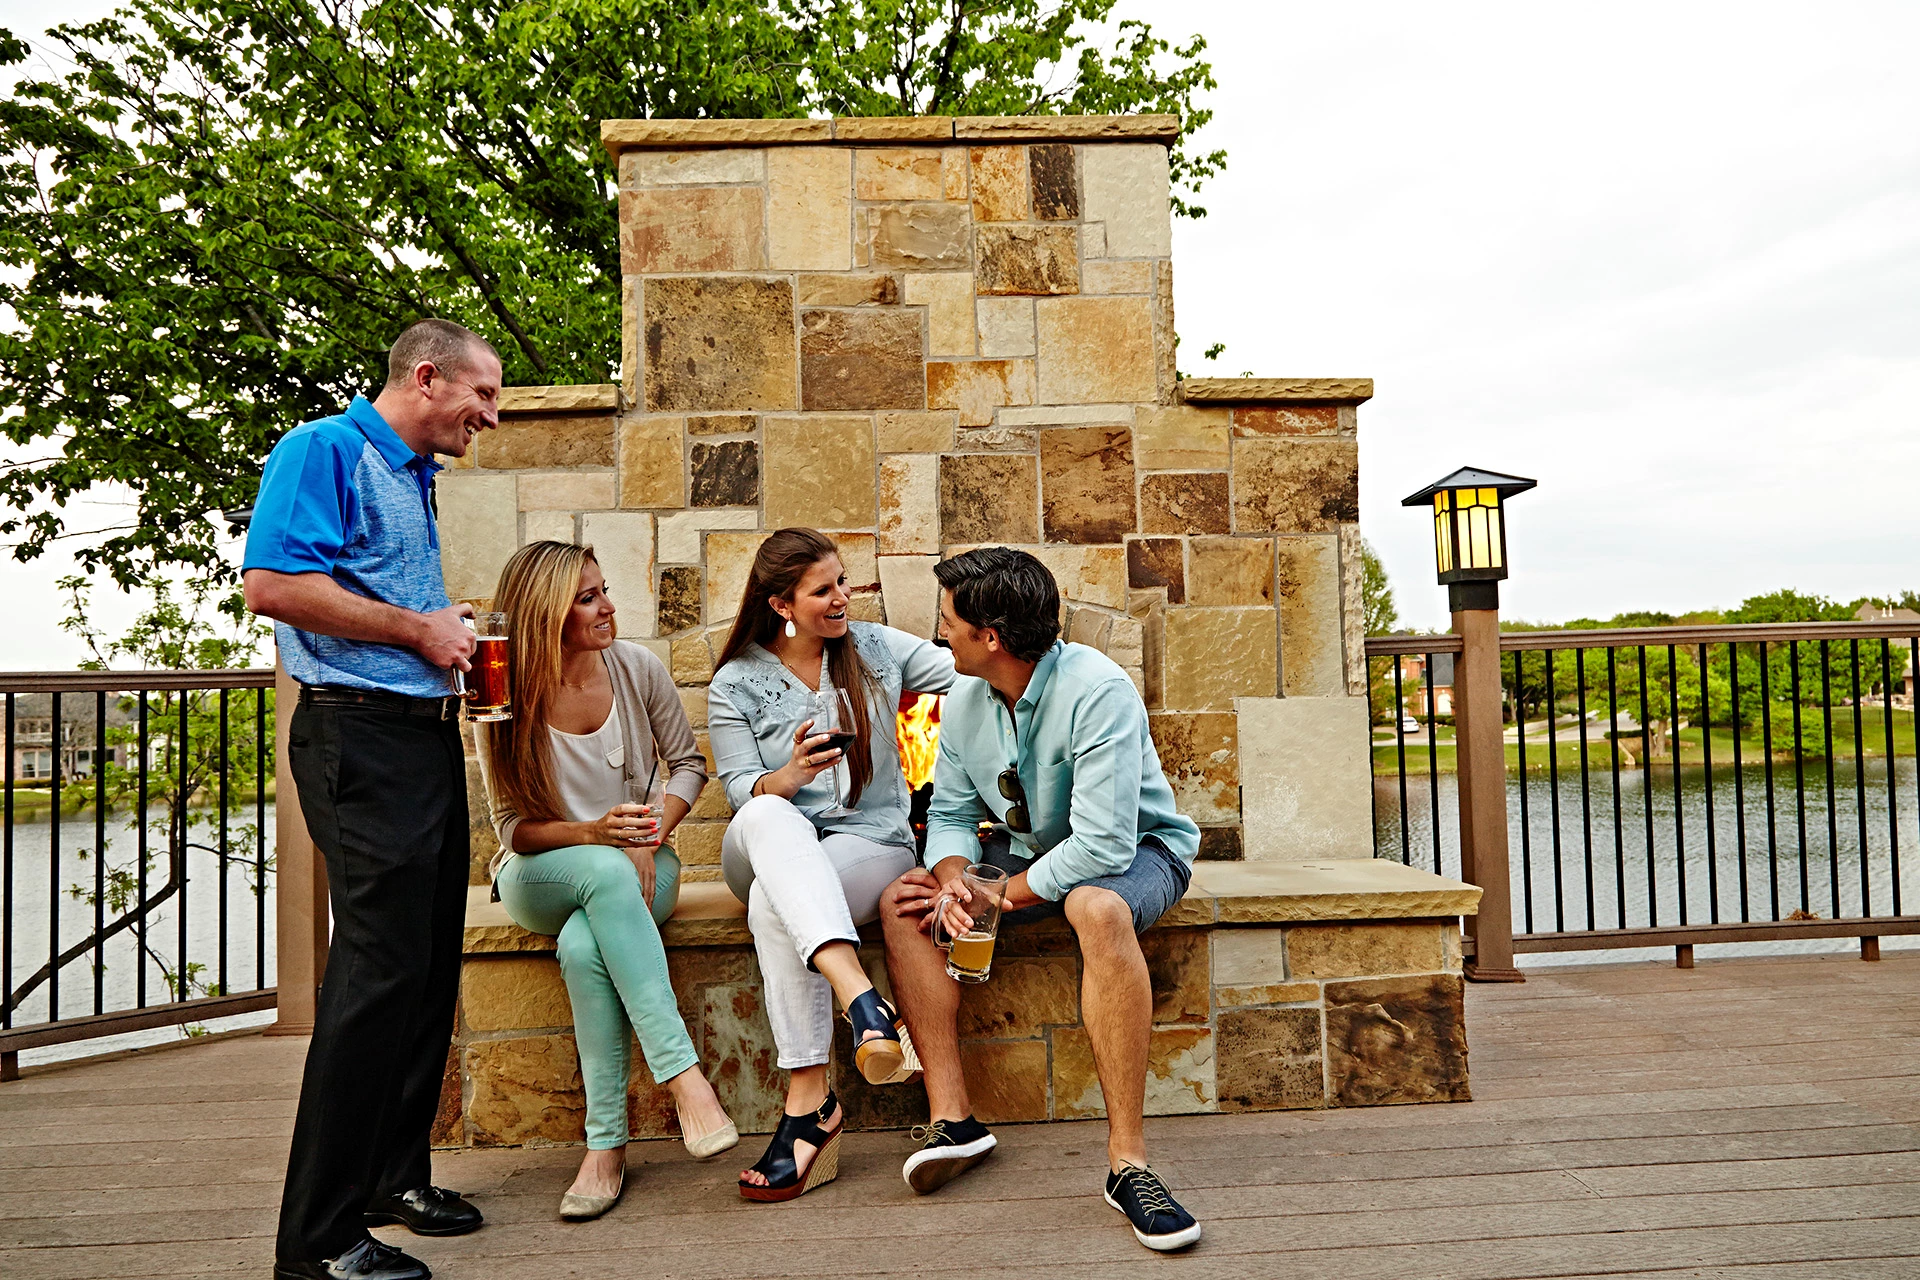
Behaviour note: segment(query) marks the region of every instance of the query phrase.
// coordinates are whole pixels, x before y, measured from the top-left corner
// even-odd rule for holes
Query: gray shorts
[[[1184,895],[1190,880],[1190,869],[1151,836],[1139,841],[1134,859],[1125,872],[1085,880],[1071,887],[1093,886],[1112,890],[1126,902],[1132,913],[1136,935],[1149,928]],[[1020,852],[1005,832],[996,832],[983,843],[981,860],[1015,875],[1027,869],[1035,859]],[[1017,923],[1064,915],[1064,900],[1048,901],[1005,914],[1002,922]]]

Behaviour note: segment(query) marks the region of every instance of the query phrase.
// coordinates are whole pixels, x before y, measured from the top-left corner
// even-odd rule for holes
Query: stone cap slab
[[[761,146],[934,143],[958,140],[990,142],[1083,141],[1158,142],[1169,146],[1179,137],[1179,117],[1168,114],[1132,115],[991,116],[985,117],[867,117],[827,119],[654,119],[601,121],[602,144],[615,160],[628,150]]]
[[[614,384],[583,384],[579,385],[501,387],[498,405],[501,414],[612,412],[619,408],[619,387]]]
[[[1248,924],[1445,917],[1475,914],[1482,892],[1481,888],[1384,858],[1335,858],[1296,862],[1279,861],[1196,863],[1189,889],[1176,911],[1212,908],[1205,919],[1178,921],[1182,923]],[[1173,924],[1172,913],[1162,919]]]
[[[1446,917],[1475,913],[1481,894],[1480,888],[1385,859],[1360,858],[1300,862],[1196,863],[1187,895],[1159,923],[1169,926],[1234,925]],[[683,883],[675,913],[661,932],[667,947],[750,945],[745,908],[722,882]],[[464,946],[467,955],[554,951],[555,939],[525,930],[513,922],[502,904],[490,901],[489,886],[469,886]]]
[[[746,908],[722,882],[683,882],[674,914],[661,931],[665,946],[690,946],[748,945],[752,940],[746,921]],[[468,954],[542,952],[555,950],[556,939],[526,930],[513,921],[502,903],[491,901],[491,889],[486,884],[469,886],[463,950]]]
[[[1182,401],[1191,404],[1261,404],[1265,403],[1358,404],[1373,398],[1374,386],[1371,378],[1186,378],[1178,383]]]

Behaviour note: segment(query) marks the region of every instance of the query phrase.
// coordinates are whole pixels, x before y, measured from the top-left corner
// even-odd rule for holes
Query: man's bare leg
[[[880,905],[889,974],[898,1007],[904,1018],[922,1065],[931,1119],[960,1120],[972,1114],[960,1061],[956,1023],[960,997],[959,985],[945,972],[945,955],[919,928],[919,915],[901,913],[898,881],[883,892]]]
[[[1089,1037],[1108,1115],[1110,1168],[1116,1172],[1126,1163],[1146,1165],[1143,1117],[1145,1076],[1148,1063],[1152,1018],[1151,980],[1127,902],[1112,890],[1084,885],[1071,890],[1065,900],[1065,913],[1079,940],[1083,961],[1082,1020]]]

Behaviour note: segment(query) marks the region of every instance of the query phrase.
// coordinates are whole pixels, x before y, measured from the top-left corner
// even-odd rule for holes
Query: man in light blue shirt
[[[944,922],[956,934],[967,928],[965,869],[982,861],[1009,872],[1002,922],[1064,914],[1079,940],[1083,960],[1082,1010],[1108,1112],[1110,1160],[1104,1199],[1127,1216],[1140,1243],[1160,1251],[1184,1248],[1199,1239],[1200,1226],[1147,1166],[1142,1117],[1152,1015],[1152,986],[1138,936],[1184,895],[1199,842],[1198,827],[1178,812],[1151,739],[1145,707],[1126,672],[1097,650],[1058,640],[1058,589],[1046,567],[1026,552],[987,546],[940,563],[941,623],[959,674],[943,708],[924,869],[907,873],[882,896],[882,911],[892,985],[924,1068],[931,1118],[925,1143],[906,1161],[905,1178],[920,1193],[932,1191],[985,1158],[997,1141],[972,1115],[960,1062],[956,1023],[960,990],[929,935],[935,899],[952,897]],[[982,844],[982,822],[1006,832]]]

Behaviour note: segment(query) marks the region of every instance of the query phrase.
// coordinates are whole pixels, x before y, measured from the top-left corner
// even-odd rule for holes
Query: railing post
[[[276,787],[276,922],[278,1018],[265,1032],[270,1035],[310,1035],[313,1029],[318,988],[328,955],[330,919],[326,870],[304,822],[288,757],[288,735],[299,687],[276,660],[275,747]]]
[[[1525,981],[1514,963],[1502,709],[1503,703],[1496,583],[1459,583],[1450,587],[1453,629],[1463,640],[1455,671],[1454,702],[1462,877],[1483,889],[1477,916],[1469,918],[1475,956],[1463,966],[1467,979],[1477,981]]]

